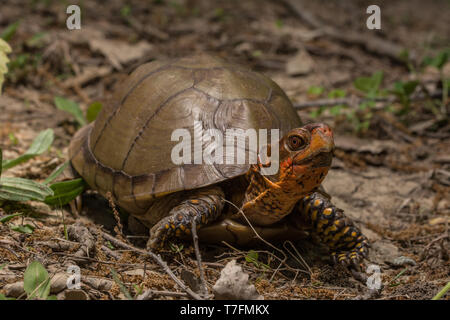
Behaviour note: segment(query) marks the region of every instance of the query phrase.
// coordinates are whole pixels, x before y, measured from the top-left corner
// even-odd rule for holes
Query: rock
[[[188,270],[184,269],[181,272],[181,277],[184,282],[195,292],[200,292],[201,286],[201,282],[200,280],[195,274]]]
[[[213,287],[214,295],[216,300],[264,300],[263,296],[259,295],[254,285],[250,284],[248,280],[248,274],[244,273],[241,267],[236,264],[236,260],[232,260],[222,269],[220,278],[217,281]]]
[[[313,66],[314,62],[308,53],[303,49],[301,49],[293,58],[289,59],[286,65],[286,70],[287,74],[291,76],[304,75],[309,73],[313,70]]]
[[[66,273],[60,272],[61,273],[56,273],[52,278],[50,284],[51,282],[51,286],[50,291],[52,294],[56,294],[62,291],[67,288],[67,281],[69,277],[70,276]]]
[[[370,243],[377,241],[381,239],[381,236],[377,233],[373,231],[372,230],[365,227],[366,226],[361,225],[360,228],[361,232],[367,237]]]
[[[64,291],[64,296],[63,300],[89,300],[89,296],[88,295],[85,291],[76,289],[72,289],[74,290],[68,290]]]
[[[20,296],[25,294],[24,287],[24,282],[22,281],[18,282],[17,282],[5,285],[3,288],[4,292],[5,292],[5,296],[10,297],[18,298]]]
[[[415,266],[416,264],[416,262],[411,258],[403,256],[401,256],[392,260],[391,264],[395,266],[403,266],[408,265]]]
[[[81,279],[83,283],[87,284],[93,288],[94,288],[99,291],[108,291],[111,289],[114,282],[110,280],[101,278],[89,277],[82,277],[82,279]]]
[[[380,240],[374,242],[371,244],[372,248],[369,252],[369,260],[376,262],[380,264],[387,262],[392,264],[395,259],[399,257],[399,249],[388,240]]]

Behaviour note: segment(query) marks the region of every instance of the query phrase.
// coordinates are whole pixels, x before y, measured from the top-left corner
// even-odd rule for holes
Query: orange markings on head
[[[280,140],[279,150],[280,160],[280,169],[278,175],[271,181],[277,180],[277,183],[285,189],[292,189],[296,192],[308,193],[312,191],[320,185],[327,173],[331,165],[332,153],[334,147],[333,134],[330,128],[325,124],[309,124],[304,127],[293,129]]]

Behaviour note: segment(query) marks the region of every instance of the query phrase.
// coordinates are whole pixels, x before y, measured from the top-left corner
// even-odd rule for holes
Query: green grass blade
[[[62,97],[56,96],[54,98],[54,102],[57,108],[64,111],[68,112],[73,115],[77,122],[82,126],[86,125],[86,121],[83,115],[83,113],[81,109],[77,103],[71,100],[66,99]]]
[[[9,177],[2,177],[0,180],[0,199],[6,200],[17,201],[23,201],[34,200],[43,201],[48,196],[53,195],[53,190],[46,186],[37,182],[30,180],[21,178]]]
[[[67,161],[63,163],[56,168],[55,169],[42,183],[47,185],[57,178],[67,167],[69,165],[69,161]]]
[[[132,300],[133,300],[133,298],[130,293],[122,282],[119,278],[119,277],[116,271],[112,268],[111,267],[111,272],[113,276],[113,278],[116,283],[119,287],[120,289],[127,299]]]
[[[24,215],[22,214],[24,213],[14,213],[16,214],[7,215],[3,217],[0,219],[0,223],[5,223],[9,221],[15,217],[20,216]]]
[[[82,193],[86,185],[83,179],[80,178],[72,180],[59,182],[55,183],[50,186],[51,190],[53,190],[53,195],[47,196],[44,201],[47,205],[64,205],[75,199],[78,195]]]
[[[7,26],[4,30],[0,35],[0,39],[1,38],[6,41],[8,41],[13,37],[16,32],[16,31],[20,24],[20,21],[17,21]]]
[[[39,133],[28,150],[22,155],[15,159],[11,160],[7,160],[3,161],[3,168],[5,170],[27,161],[32,158],[43,153],[50,147],[53,142],[54,138],[54,134],[52,129],[48,129]]]
[[[438,300],[442,298],[446,293],[446,292],[450,290],[450,282],[448,282],[444,288],[437,294],[431,299],[434,300]]]

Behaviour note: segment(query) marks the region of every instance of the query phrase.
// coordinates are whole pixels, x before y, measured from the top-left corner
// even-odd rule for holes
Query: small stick
[[[287,257],[285,253],[281,250],[276,247],[261,237],[254,228],[251,223],[246,216],[243,211],[230,201],[223,199],[226,203],[228,203],[237,209],[239,212],[244,218],[255,234],[257,238],[263,242],[267,245],[276,250],[282,254],[284,258],[280,263],[272,275],[269,281],[270,282],[272,281],[275,275],[279,270],[282,264],[283,264],[287,261]]]
[[[202,261],[198,243],[197,227],[196,222],[194,217],[191,222],[191,228],[192,236],[194,244],[195,252],[198,264],[199,272],[200,273],[201,287],[202,293],[206,296],[208,293],[208,288],[205,279],[205,275],[204,270],[202,266]]]
[[[308,270],[310,275],[312,274],[312,270],[303,258],[297,249],[293,244],[291,241],[288,240],[283,243],[283,247],[288,251],[297,262],[301,265],[303,264]],[[287,247],[286,244],[289,244],[294,250],[297,255],[296,257]]]
[[[192,298],[198,300],[202,300],[202,297],[195,293],[180,280],[176,276],[168,266],[166,262],[162,260],[160,256],[152,252],[137,248],[122,241],[108,234],[101,230],[97,231],[107,240],[113,243],[117,246],[134,251],[135,252],[145,255],[147,255],[154,259],[167,274],[173,279],[176,284]]]
[[[397,98],[392,96],[388,97],[377,97],[373,99],[365,98],[361,98],[353,95],[345,98],[327,99],[321,99],[309,101],[294,103],[294,108],[298,110],[306,109],[312,107],[321,107],[319,106],[330,107],[336,105],[341,105],[356,106],[361,103],[371,101],[389,103],[399,102],[400,100]],[[426,95],[418,93],[418,94],[411,96],[411,101],[418,101],[423,100],[429,98]],[[442,93],[441,89],[436,91],[429,95],[430,99],[439,97]]]

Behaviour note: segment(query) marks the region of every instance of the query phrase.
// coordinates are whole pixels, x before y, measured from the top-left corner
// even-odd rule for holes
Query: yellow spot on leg
[[[314,210],[311,216],[311,220],[314,221],[316,220],[318,212],[317,210]]]

